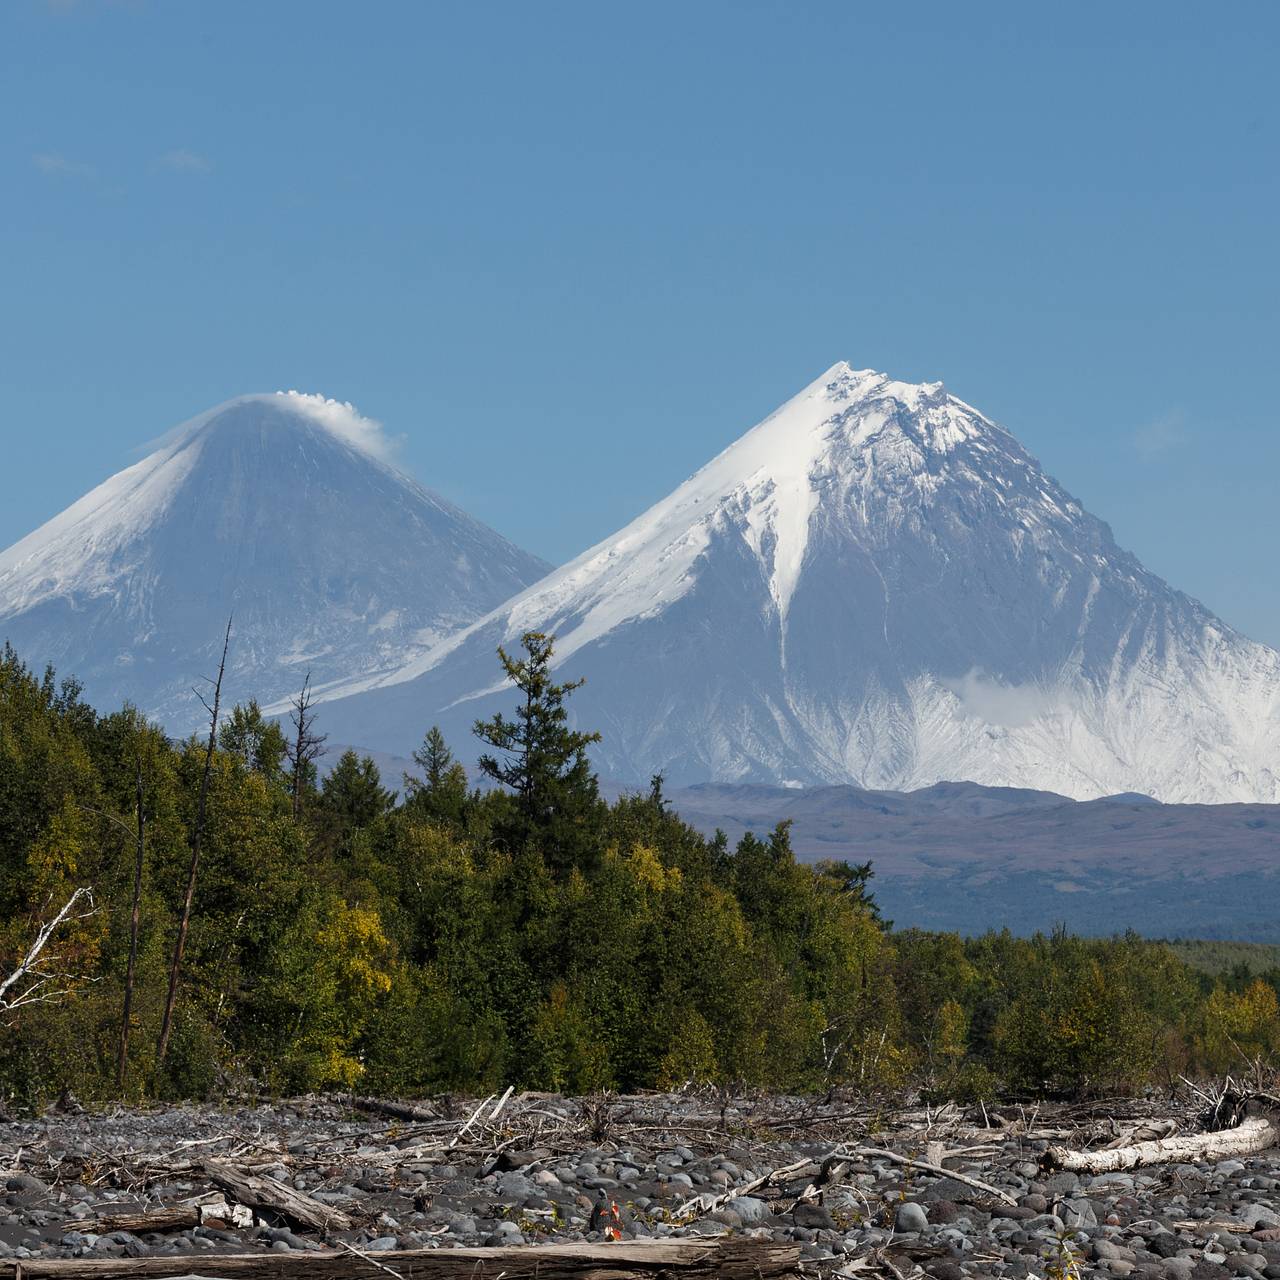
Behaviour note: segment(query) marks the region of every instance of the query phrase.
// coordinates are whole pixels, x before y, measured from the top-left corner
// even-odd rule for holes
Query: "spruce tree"
[[[405,789],[406,805],[415,816],[438,822],[457,823],[461,822],[467,798],[467,775],[462,765],[455,760],[438,726],[433,726],[425,736],[422,746],[413,753],[413,759],[423,773],[421,777],[406,773],[402,775]]]
[[[500,647],[497,653],[507,676],[523,696],[513,719],[498,713],[491,721],[477,720],[473,732],[495,752],[482,755],[477,763],[483,774],[514,794],[509,819],[499,824],[497,834],[513,849],[537,848],[551,869],[560,873],[590,864],[596,856],[603,806],[585,750],[600,739],[600,735],[571,729],[564,701],[583,684],[583,679],[557,685],[550,674],[554,637],[530,631],[520,638],[525,658],[513,657]]]
[[[367,827],[393,807],[395,798],[393,793],[382,787],[380,772],[374,760],[368,756],[361,757],[351,748],[344,752],[333,770],[323,781],[319,801],[320,810],[344,835],[354,829]]]
[[[453,754],[447,746],[443,735],[438,726],[432,726],[424,738],[423,746],[413,753],[413,759],[423,771],[424,780],[427,787],[434,790],[440,787],[454,762]]]

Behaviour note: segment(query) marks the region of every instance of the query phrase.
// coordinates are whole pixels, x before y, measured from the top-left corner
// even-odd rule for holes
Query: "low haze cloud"
[[[1034,682],[1023,684],[1006,684],[987,675],[976,667],[959,679],[943,680],[944,686],[957,696],[965,712],[990,724],[1008,728],[1024,727],[1052,709],[1052,699],[1049,693]]]

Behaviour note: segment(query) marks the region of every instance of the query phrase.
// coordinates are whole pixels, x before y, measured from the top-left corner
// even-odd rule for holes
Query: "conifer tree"
[[[438,726],[433,726],[425,736],[422,746],[413,753],[413,759],[422,771],[422,778],[406,773],[402,774],[407,804],[417,816],[436,821],[459,822],[467,797],[467,778],[465,769],[455,759]]]
[[[370,756],[361,757],[351,748],[344,752],[333,770],[323,781],[319,802],[322,812],[335,823],[341,833],[368,826],[394,806],[395,794],[382,787],[379,768]]]
[[[536,847],[553,870],[561,872],[593,862],[602,804],[586,752],[588,746],[600,740],[600,735],[571,729],[565,704],[567,697],[583,685],[583,679],[558,685],[552,680],[551,665],[554,637],[530,631],[520,638],[526,657],[514,658],[500,647],[497,652],[507,676],[523,696],[513,720],[499,713],[491,721],[477,720],[473,732],[495,752],[482,755],[477,763],[485,776],[511,790],[515,802],[510,820],[499,824],[498,833],[512,848]]]
[[[423,771],[426,786],[434,790],[441,786],[447,774],[454,763],[454,758],[438,726],[432,726],[425,737],[422,747],[415,751],[412,758]]]

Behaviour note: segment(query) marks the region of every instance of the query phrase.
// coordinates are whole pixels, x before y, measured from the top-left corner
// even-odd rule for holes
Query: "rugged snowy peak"
[[[736,531],[759,562],[778,616],[784,619],[801,571],[820,497],[840,476],[839,460],[882,434],[893,437],[878,458],[881,474],[922,472],[928,460],[987,430],[1015,446],[1008,434],[944,392],[941,383],[917,385],[894,381],[872,370],[855,370],[843,361],[835,365],[620,532],[587,551],[505,606],[508,639],[536,627],[555,631],[560,664],[577,649],[622,624],[659,613],[695,586],[695,567],[716,538]],[[345,694],[380,683],[399,683],[434,666],[443,653],[434,649],[401,670],[349,683],[334,692]],[[449,649],[466,638],[460,634],[446,642]]]
[[[85,680],[90,695],[107,705],[129,698],[176,729],[188,728],[194,709],[191,685],[208,672],[228,612],[236,612],[229,693],[235,699],[277,700],[296,687],[309,668],[319,683],[397,667],[542,575],[548,567],[390,466],[380,427],[342,403],[292,392],[239,397],[178,427],[145,459],[110,479],[0,555],[0,631],[32,663],[50,661]]]
[[[740,522],[744,538],[760,561],[779,612],[785,614],[803,562],[824,461],[841,421],[832,409],[848,401],[869,405],[872,396],[891,397],[902,386],[869,371],[855,371],[840,363],[736,442],[669,496],[607,542],[593,549],[555,576],[544,591],[514,607],[512,625],[520,626],[560,600],[589,608],[583,621],[560,637],[561,657],[622,622],[660,610],[691,587],[690,569],[729,522]],[[858,429],[868,425],[860,416]]]
[[[623,530],[395,672],[372,674],[337,687],[325,715],[339,738],[403,752],[436,720],[464,751],[471,722],[504,701],[492,653],[532,628],[556,634],[559,663],[589,683],[574,701],[581,721],[604,732],[600,768],[618,779],[642,780],[660,769],[673,781],[793,781],[910,789],[949,779],[1051,790],[1082,798],[1133,790],[1168,800],[1280,799],[1273,762],[1280,757],[1280,656],[1238,635],[1116,546],[1108,528],[1050,479],[1010,434],[936,383],[913,385],[838,363]]]
[[[610,540],[578,559],[512,616],[516,625],[538,614],[556,590],[580,604],[582,594],[596,602],[582,624],[561,637],[562,655],[620,622],[657,611],[692,585],[690,570],[717,535],[735,527],[760,563],[779,616],[785,618],[802,569],[813,523],[824,490],[841,479],[839,460],[885,432],[895,432],[906,447],[895,461],[919,471],[929,456],[946,452],[990,425],[944,394],[940,383],[914,387],[840,362],[740,439],[669,496]]]

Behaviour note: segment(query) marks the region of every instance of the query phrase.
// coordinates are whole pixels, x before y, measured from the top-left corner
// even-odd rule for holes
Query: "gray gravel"
[[[190,1201],[215,1190],[197,1167],[163,1176],[159,1166],[203,1157],[252,1162],[258,1175],[272,1177],[350,1214],[360,1226],[341,1237],[359,1250],[382,1254],[403,1249],[601,1240],[607,1228],[626,1238],[723,1234],[795,1241],[820,1273],[833,1273],[867,1254],[886,1253],[899,1272],[950,1280],[963,1276],[1039,1276],[1070,1261],[1078,1275],[1205,1280],[1236,1276],[1280,1280],[1280,1153],[1207,1165],[1177,1165],[1095,1177],[1040,1172],[1043,1142],[995,1139],[996,1150],[949,1163],[1011,1194],[1012,1208],[952,1177],[936,1177],[884,1161],[859,1161],[817,1201],[795,1204],[834,1143],[745,1134],[687,1146],[660,1132],[644,1146],[637,1135],[522,1150],[514,1142],[498,1155],[478,1147],[444,1151],[439,1137],[425,1159],[423,1135],[410,1123],[391,1127],[385,1118],[352,1115],[336,1104],[311,1102],[245,1109],[171,1108],[0,1125],[0,1154],[9,1156],[0,1213],[0,1257],[123,1257],[224,1252],[313,1250],[322,1246],[316,1235],[263,1212],[247,1227],[213,1218],[200,1227],[162,1233],[67,1227],[72,1222]],[[808,1157],[814,1162],[780,1185],[749,1189],[760,1174]],[[576,1103],[540,1099],[543,1114],[570,1116]],[[689,1212],[693,1197],[724,1198],[709,1211]]]

